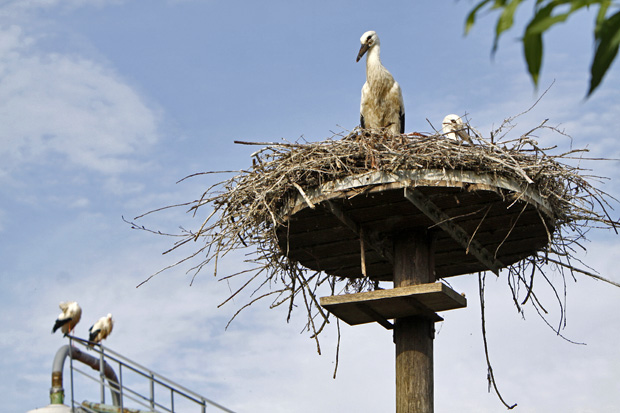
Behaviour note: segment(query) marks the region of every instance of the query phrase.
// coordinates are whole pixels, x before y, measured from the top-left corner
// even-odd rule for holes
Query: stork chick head
[[[463,127],[463,123],[461,119],[458,115],[454,114],[450,114],[445,117],[442,122],[442,133],[450,139],[456,139],[456,136],[454,132],[462,128]]]
[[[360,37],[361,47],[357,57],[356,62],[358,62],[368,50],[377,45],[379,45],[379,39],[375,31],[367,31]]]

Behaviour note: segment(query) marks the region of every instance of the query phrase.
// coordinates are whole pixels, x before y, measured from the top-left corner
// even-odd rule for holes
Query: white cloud
[[[4,168],[16,167],[23,163],[43,163],[50,159],[108,174],[114,174],[136,168],[129,156],[157,141],[157,115],[147,106],[139,95],[110,69],[97,62],[77,56],[41,52],[36,49],[35,41],[24,34],[23,29],[17,26],[0,29],[0,56],[0,122],[2,129],[0,136],[0,156]]]
[[[29,12],[60,7],[69,10],[84,6],[95,7],[100,7],[111,4],[119,4],[123,2],[123,0],[10,0],[5,2],[0,9],[0,15],[14,17]]]

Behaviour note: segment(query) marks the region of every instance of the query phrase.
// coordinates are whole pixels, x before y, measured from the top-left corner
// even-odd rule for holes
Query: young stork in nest
[[[446,137],[450,139],[457,140],[456,136],[472,145],[474,144],[471,138],[467,133],[465,129],[466,129],[461,119],[458,115],[454,114],[449,115],[445,116],[442,122],[442,132]]]
[[[62,332],[65,336],[73,331],[75,327],[80,320],[82,312],[81,308],[76,301],[69,301],[65,302],[62,302],[58,305],[62,312],[57,318],[53,327],[52,332],[53,333],[57,331],[60,328]]]
[[[367,52],[366,69],[366,81],[362,89],[360,112],[360,124],[361,128],[374,129],[386,128],[394,134],[404,133],[405,119],[404,104],[401,89],[398,83],[380,61],[380,41],[375,31],[366,31],[360,39],[361,45],[356,61],[357,63]]]
[[[96,343],[100,343],[103,339],[107,338],[112,331],[113,325],[112,315],[108,313],[106,317],[102,317],[89,328],[89,346],[92,347]]]

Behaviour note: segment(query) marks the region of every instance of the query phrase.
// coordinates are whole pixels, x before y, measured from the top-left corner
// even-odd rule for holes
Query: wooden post
[[[394,327],[394,338],[396,350],[396,413],[432,413],[434,409],[433,374],[433,348],[434,322],[427,318],[421,317],[409,317],[396,319]],[[402,287],[411,285],[435,282],[432,238],[425,230],[413,233],[401,234],[394,237],[394,287]]]

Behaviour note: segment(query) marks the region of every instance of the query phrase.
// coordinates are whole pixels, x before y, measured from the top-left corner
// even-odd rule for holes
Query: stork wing
[[[401,89],[399,83],[395,81],[390,93],[392,95],[391,99],[393,99],[398,102],[398,106],[399,120],[400,126],[399,130],[401,134],[405,132],[405,113],[404,102]]]
[[[360,128],[365,129],[367,125],[366,126],[365,112],[367,109],[367,100],[368,102],[370,92],[368,82],[365,82],[363,86],[361,91],[360,110]]]
[[[72,320],[72,318],[67,318],[63,319],[57,318],[59,319],[56,319],[52,332],[53,333],[66,324]]]
[[[95,339],[101,331],[101,329],[97,328],[99,329],[92,330],[88,330],[90,331],[89,337],[89,341],[94,341]],[[92,329],[92,327],[90,328]]]

